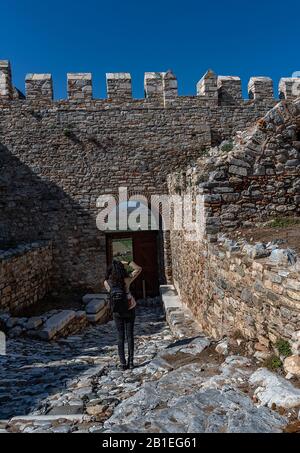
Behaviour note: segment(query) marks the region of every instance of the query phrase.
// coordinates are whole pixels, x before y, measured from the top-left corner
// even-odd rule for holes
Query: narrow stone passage
[[[151,306],[142,305],[137,309],[136,332],[136,369],[122,372],[116,368],[118,361],[114,323],[90,327],[80,334],[52,343],[23,340],[9,340],[7,357],[1,358],[0,417],[0,431],[5,432],[243,432],[280,432],[289,420],[267,407],[256,407],[253,402],[249,385],[249,378],[256,369],[249,358],[231,355],[226,358],[215,351],[215,346],[207,337],[199,335],[177,340],[166,323],[163,311],[157,299],[148,302]]]

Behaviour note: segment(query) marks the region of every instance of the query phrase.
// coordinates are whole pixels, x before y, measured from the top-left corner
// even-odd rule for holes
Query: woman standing
[[[136,302],[130,291],[130,285],[138,276],[141,272],[142,268],[132,261],[132,262],[113,260],[112,265],[107,271],[105,278],[104,285],[106,289],[110,294],[111,298],[111,305],[114,319],[118,334],[118,350],[120,361],[120,365],[122,370],[130,369],[134,368],[133,358],[134,356],[134,333],[135,311]],[[126,335],[128,346],[128,361],[126,364],[125,351],[125,335]],[[129,265],[133,270],[129,275],[125,269],[124,265]]]

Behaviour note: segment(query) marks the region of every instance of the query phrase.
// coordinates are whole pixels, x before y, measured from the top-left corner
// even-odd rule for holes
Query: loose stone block
[[[250,384],[257,387],[254,393],[260,402],[260,404],[271,408],[274,404],[278,407],[289,409],[300,405],[300,390],[296,388],[282,377],[264,368],[260,368],[251,375],[249,380]]]
[[[228,341],[229,340],[225,339],[218,344],[215,349],[218,354],[224,355],[228,355],[229,351],[229,346]]]
[[[248,84],[248,90],[249,98],[252,99],[256,100],[273,99],[274,95],[273,86],[273,82],[271,78],[267,77],[251,77]]]
[[[9,61],[5,60],[0,60],[0,97],[6,99],[12,99],[13,97],[13,89],[12,84],[11,67]]]
[[[40,333],[40,338],[48,340],[52,339],[58,332],[62,330],[71,322],[76,318],[76,312],[72,310],[64,310],[54,315],[49,318],[44,325],[43,329]]]
[[[105,300],[101,300],[93,299],[95,300],[91,300],[86,307],[86,313],[89,314],[95,314],[102,310],[105,306],[106,305],[106,301]]]
[[[121,99],[127,100],[132,98],[132,88],[131,75],[128,73],[107,73],[106,76],[107,95],[109,99],[116,99],[123,100]]]
[[[295,264],[296,260],[296,257],[293,251],[289,249],[276,249],[271,252],[271,254],[269,258],[270,262],[271,262],[277,265],[286,265],[284,266]]]
[[[35,99],[40,100],[44,99],[53,100],[53,91],[52,78],[51,74],[27,74],[25,81],[26,93],[26,99],[31,100]]]
[[[68,96],[69,100],[90,100],[92,97],[92,77],[91,73],[68,73],[67,76],[68,92]]]

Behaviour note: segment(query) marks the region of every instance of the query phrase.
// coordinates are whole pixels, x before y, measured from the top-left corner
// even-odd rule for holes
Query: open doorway
[[[106,233],[107,264],[110,265],[113,258],[115,258],[127,261],[134,261],[144,269],[136,280],[132,284],[131,288],[132,292],[136,298],[153,297],[157,296],[159,293],[159,279],[158,270],[159,266],[158,239],[158,231],[130,231],[126,232],[122,232]]]

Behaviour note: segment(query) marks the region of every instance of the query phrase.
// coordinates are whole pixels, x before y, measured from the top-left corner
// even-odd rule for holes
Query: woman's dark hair
[[[105,279],[110,281],[112,285],[113,286],[117,286],[124,287],[125,284],[124,279],[129,276],[123,264],[119,261],[114,259],[111,266],[108,268],[106,274]]]

